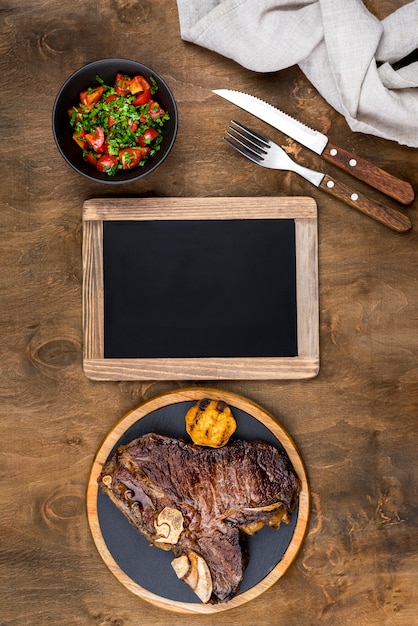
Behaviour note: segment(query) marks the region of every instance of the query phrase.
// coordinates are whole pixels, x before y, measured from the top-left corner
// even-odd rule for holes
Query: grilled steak
[[[202,558],[209,569],[212,583],[208,598],[212,602],[227,601],[237,592],[246,564],[245,533],[252,534],[266,524],[278,528],[282,520],[288,523],[298,500],[300,482],[286,454],[263,442],[232,441],[222,448],[211,449],[189,444],[180,439],[154,434],[147,434],[118,449],[104,466],[98,481],[103,490],[134,526],[153,544],[172,551],[176,557],[195,554]]]

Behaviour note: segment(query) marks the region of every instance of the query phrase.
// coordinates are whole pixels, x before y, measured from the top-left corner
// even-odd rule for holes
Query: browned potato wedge
[[[224,446],[236,429],[236,422],[233,416],[230,408],[225,402],[216,400],[205,399],[198,402],[187,411],[185,419],[187,432],[190,436],[193,442],[198,445],[217,448]]]

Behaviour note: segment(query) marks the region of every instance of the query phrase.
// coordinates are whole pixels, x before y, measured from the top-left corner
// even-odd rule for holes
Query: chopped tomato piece
[[[153,140],[157,137],[159,136],[159,132],[155,129],[150,127],[145,130],[142,135],[138,135],[136,139],[137,143],[141,146],[144,147],[148,145]]]
[[[72,137],[76,142],[83,150],[86,149],[87,145],[87,140],[86,142],[85,136],[86,134],[84,130],[80,130],[82,131],[80,132],[75,131],[72,136]]]
[[[143,148],[126,148],[119,151],[119,159],[122,164],[123,169],[132,169],[137,166],[141,159],[144,158],[143,153]]]
[[[149,82],[141,75],[137,75],[132,78],[130,82],[130,92],[133,94],[147,90],[149,90],[151,86]]]
[[[140,106],[150,101],[152,96],[151,95],[151,89],[147,89],[139,93],[133,101],[133,105],[136,106]]]
[[[94,89],[89,89],[80,93],[80,102],[90,110],[94,107],[96,103],[98,103],[102,96],[104,91],[104,86],[100,86]]]
[[[131,131],[135,133],[138,127],[138,122],[136,121],[131,121],[128,126]]]
[[[92,165],[96,166],[97,164],[97,157],[94,153],[88,152],[87,151],[84,155],[85,160],[91,164]]]
[[[155,138],[159,136],[159,132],[155,129],[151,127],[145,130],[143,134],[144,138],[148,141],[148,140],[151,141],[155,139]]]
[[[151,101],[149,104],[149,113],[152,119],[155,119],[163,115],[164,115],[165,112],[156,101]]]
[[[113,101],[118,97],[117,94],[112,94],[108,96],[105,99],[106,102],[108,103]]]
[[[110,173],[110,169],[111,171],[113,167],[113,174],[118,164],[118,160],[116,156],[110,155],[103,155],[97,162],[96,166],[99,171],[107,173]]]
[[[105,139],[104,131],[101,127],[97,126],[95,130],[91,133],[87,133],[85,136],[87,143],[92,147],[94,151],[98,152],[102,152],[104,147]]]
[[[68,110],[68,115],[70,119],[72,119],[74,114],[74,121],[76,122],[81,121],[83,117],[83,113],[81,109],[81,107],[76,107],[74,106],[69,109]]]
[[[115,83],[115,89],[118,95],[125,95],[129,93],[130,93],[130,84],[131,80],[128,76],[118,73],[116,74]]]

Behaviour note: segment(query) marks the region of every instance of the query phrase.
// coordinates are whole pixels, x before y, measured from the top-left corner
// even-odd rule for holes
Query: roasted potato
[[[225,402],[216,400],[205,399],[198,402],[187,411],[185,419],[187,432],[195,444],[208,447],[219,448],[225,445],[236,429],[236,422],[233,416],[230,408]]]

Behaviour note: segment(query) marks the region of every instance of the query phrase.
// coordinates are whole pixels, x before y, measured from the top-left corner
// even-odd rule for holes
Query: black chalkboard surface
[[[163,198],[114,199],[88,200],[83,205],[83,249],[84,371],[90,378],[123,380],[150,379],[302,378],[316,375],[319,364],[318,329],[317,248],[316,204],[311,198]]]
[[[297,356],[295,250],[295,220],[256,220],[105,221],[103,226],[105,358],[236,357]]]

